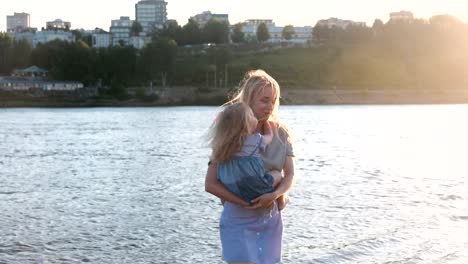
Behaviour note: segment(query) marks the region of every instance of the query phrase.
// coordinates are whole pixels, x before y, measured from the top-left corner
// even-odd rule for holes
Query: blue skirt
[[[272,264],[281,262],[281,251],[283,226],[281,214],[275,201],[273,210],[251,210],[225,201],[223,212],[220,219],[220,235],[222,246],[223,261],[232,262],[250,262],[258,264]]]

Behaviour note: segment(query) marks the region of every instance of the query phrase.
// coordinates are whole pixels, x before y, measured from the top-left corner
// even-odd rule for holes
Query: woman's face
[[[260,121],[264,121],[268,119],[272,113],[275,100],[276,100],[274,91],[272,87],[266,87],[255,94],[254,95],[252,100],[251,105],[250,105],[256,118]]]

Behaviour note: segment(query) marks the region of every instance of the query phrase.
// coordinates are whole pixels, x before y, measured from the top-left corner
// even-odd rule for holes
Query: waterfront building
[[[22,91],[27,92],[35,89],[45,91],[73,91],[84,88],[83,83],[75,81],[59,81],[47,80],[48,71],[47,71],[36,66],[32,66],[25,69],[15,71],[12,77],[0,77],[0,90],[7,91]]]

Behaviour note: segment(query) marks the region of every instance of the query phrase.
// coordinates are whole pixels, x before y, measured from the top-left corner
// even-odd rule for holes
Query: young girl
[[[211,160],[217,162],[217,178],[228,190],[249,203],[254,199],[263,194],[273,192],[275,187],[280,183],[283,175],[278,171],[265,172],[263,161],[260,155],[260,151],[264,151],[266,147],[273,139],[273,133],[267,120],[264,125],[265,126],[264,135],[255,132],[258,122],[253,113],[251,108],[245,103],[238,102],[227,106],[218,116],[211,128],[210,135],[210,144],[213,150]],[[283,200],[281,196],[277,201],[282,207]]]

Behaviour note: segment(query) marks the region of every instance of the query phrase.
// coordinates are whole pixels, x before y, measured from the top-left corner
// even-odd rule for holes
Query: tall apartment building
[[[133,21],[128,17],[126,16],[121,16],[120,19],[111,21],[110,33],[112,34],[112,44],[115,46],[120,44],[118,43],[121,43],[125,45],[128,45],[130,40],[131,30]]]
[[[26,29],[30,27],[30,15],[26,13],[16,13],[16,12],[11,16],[7,16],[7,32],[11,32],[20,31],[24,29]]]
[[[167,21],[167,3],[163,0],[142,0],[135,4],[136,20],[138,22],[143,26],[143,32],[148,34],[152,32],[156,28],[163,28]]]

